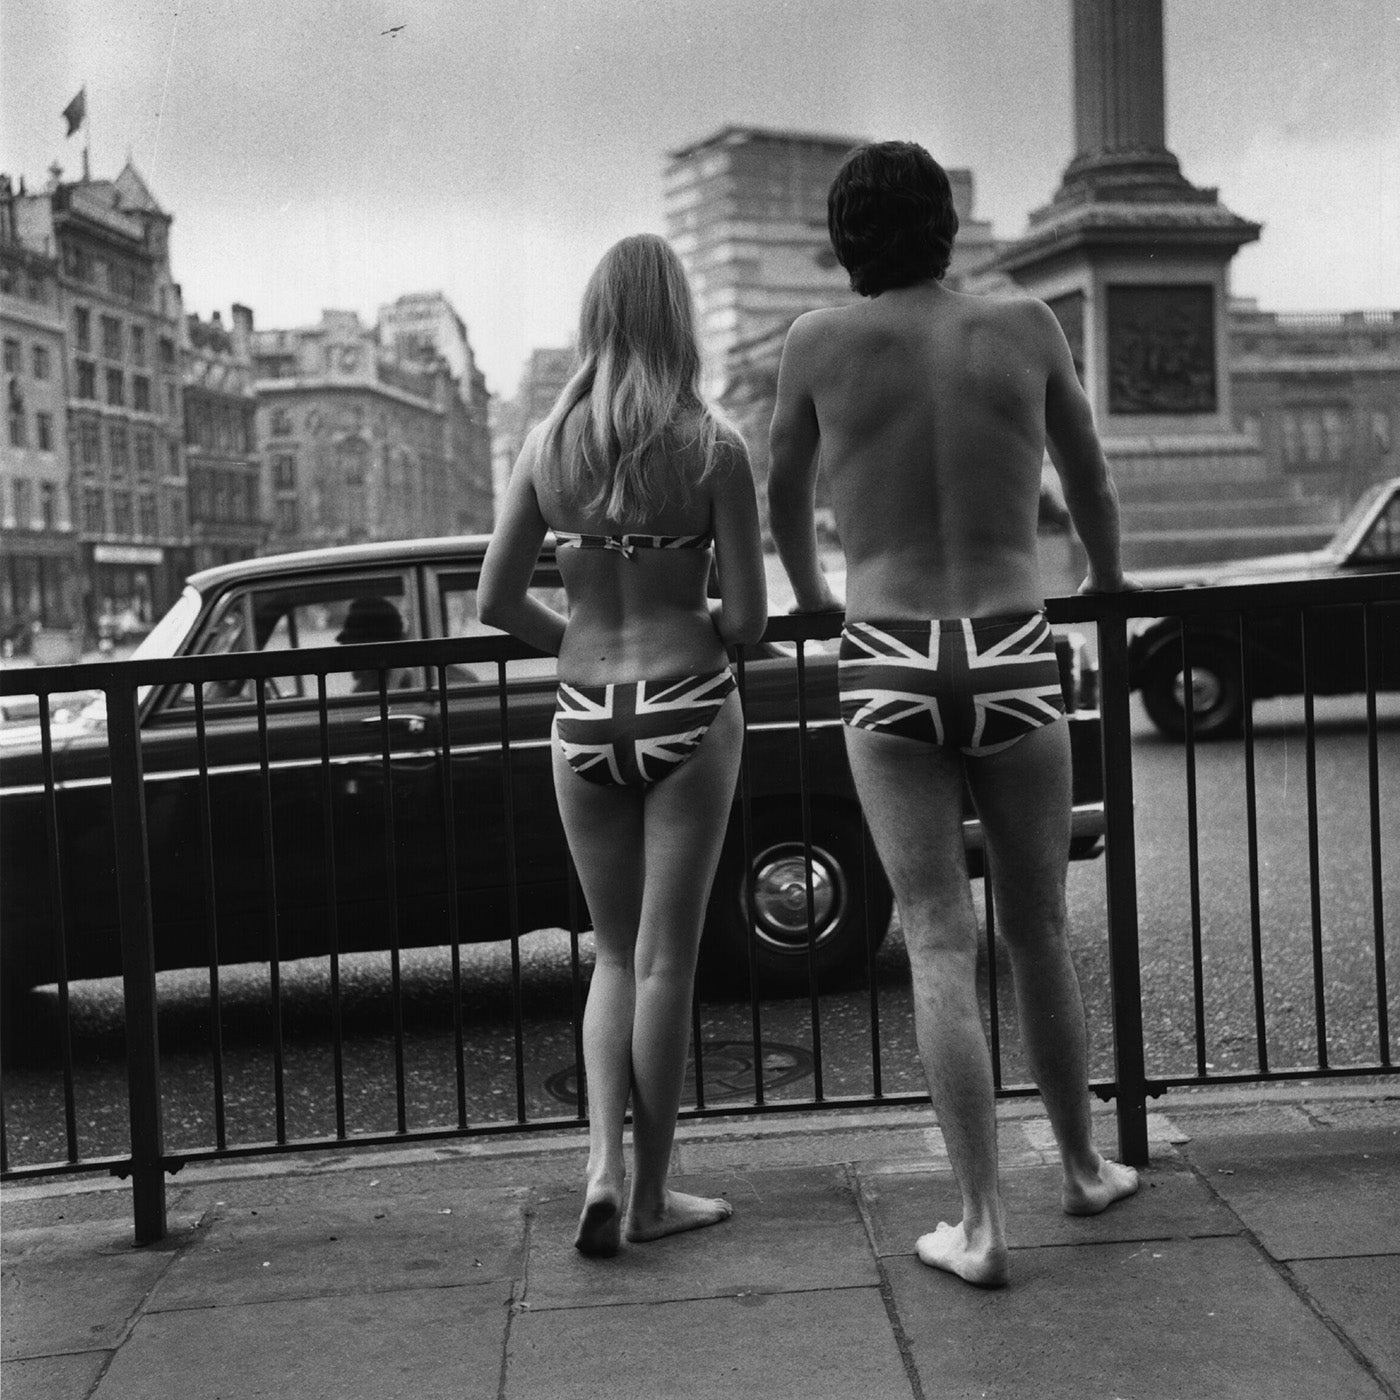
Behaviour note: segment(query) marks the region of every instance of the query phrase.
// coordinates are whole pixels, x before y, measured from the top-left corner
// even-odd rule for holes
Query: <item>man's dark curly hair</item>
[[[852,289],[864,296],[877,296],[883,291],[945,276],[959,224],[948,175],[924,148],[914,143],[890,141],[865,145],[851,152],[838,172],[828,194],[828,231],[837,258],[849,274]]]

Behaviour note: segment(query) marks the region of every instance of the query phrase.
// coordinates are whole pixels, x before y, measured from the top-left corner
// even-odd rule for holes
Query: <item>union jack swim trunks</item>
[[[708,675],[592,685],[561,682],[557,691],[553,738],[569,765],[579,776],[602,785],[651,786],[675,770],[695,752],[736,683],[728,667]]]
[[[1063,714],[1065,707],[1052,633],[1042,612],[1027,615],[923,621],[877,620],[850,622],[843,628],[839,657],[839,679],[842,720],[851,727],[898,735],[974,755],[993,754]]]

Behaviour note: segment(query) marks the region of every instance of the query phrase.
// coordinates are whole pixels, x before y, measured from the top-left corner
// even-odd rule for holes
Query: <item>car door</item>
[[[1347,564],[1347,573],[1385,573],[1400,570],[1400,481],[1391,484],[1388,498],[1355,548]],[[1372,659],[1371,666],[1380,689],[1400,689],[1400,644],[1395,640],[1400,634],[1400,603],[1385,602],[1372,605],[1373,617],[1371,636],[1378,644],[1379,654]],[[1364,657],[1364,638],[1359,640],[1357,654]],[[1364,688],[1364,675],[1354,688]]]
[[[474,942],[510,934],[512,870],[516,881],[520,927],[567,926],[570,917],[567,850],[553,791],[550,740],[557,671],[554,657],[510,661],[505,666],[504,705],[498,665],[481,661],[448,669],[448,726],[445,738],[450,760],[457,882],[461,897],[463,937]],[[426,582],[429,615],[438,634],[451,637],[501,636],[480,621],[477,610],[479,559],[431,567]],[[542,559],[531,593],[558,611],[567,610],[562,585],[551,558]]]
[[[193,654],[285,653],[286,669],[263,683],[266,760],[256,681],[205,682],[202,689],[209,801],[202,793],[193,686],[172,687],[158,698],[142,729],[159,963],[168,967],[201,962],[202,916],[211,875],[216,895],[222,961],[305,956],[330,947],[332,904],[339,948],[387,948],[393,937],[391,888],[403,896],[421,882],[424,844],[419,828],[435,794],[436,750],[428,725],[433,704],[421,666],[388,671],[382,706],[378,671],[347,666],[326,674],[324,736],[320,676],[298,665],[298,651],[349,642],[392,640],[381,628],[392,612],[403,640],[422,635],[419,600],[410,567],[351,570],[287,580],[260,580],[232,586],[214,603],[190,648]],[[353,628],[366,611],[377,614],[382,632],[367,637]]]

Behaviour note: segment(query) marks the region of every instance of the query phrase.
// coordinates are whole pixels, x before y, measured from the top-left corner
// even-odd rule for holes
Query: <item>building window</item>
[[[166,497],[167,505],[166,513],[171,537],[178,541],[183,541],[186,532],[185,527],[185,504],[182,497],[174,493],[167,493]]]
[[[155,539],[159,533],[156,498],[153,492],[142,492],[138,499],[138,522],[140,535],[148,539]]]
[[[169,337],[161,337],[159,341],[159,363],[161,368],[168,370],[173,369],[176,362],[174,341]]]
[[[12,485],[14,523],[18,529],[30,529],[34,523],[32,517],[32,490],[30,481],[23,477],[15,477]]]
[[[8,413],[8,426],[9,442],[11,446],[21,448],[27,445],[26,423],[23,408],[12,404]]]
[[[33,377],[37,380],[46,380],[50,377],[51,369],[51,359],[48,347],[37,344],[32,347],[32,369]]]
[[[128,428],[123,424],[112,423],[109,427],[109,460],[114,475],[125,476],[130,468],[130,438]]]
[[[275,436],[291,436],[294,430],[291,415],[287,410],[279,408],[273,411],[271,419],[271,433]]]
[[[109,368],[106,372],[106,402],[112,406],[123,406],[125,401],[124,382],[124,376],[122,370]]]
[[[245,505],[244,518],[250,521],[257,521],[259,514],[260,498],[259,483],[257,477],[249,475],[244,478]]]
[[[133,533],[132,503],[130,491],[117,490],[112,492],[113,518],[113,534],[120,538],[130,538]]]
[[[83,417],[78,424],[78,456],[80,464],[85,467],[94,467],[101,464],[101,437],[100,426],[97,420]]]
[[[155,441],[151,432],[139,429],[135,434],[135,457],[137,476],[143,479],[149,479],[154,475],[155,465]]]
[[[41,451],[50,452],[54,450],[53,417],[51,413],[37,412],[36,417],[37,446]]]
[[[86,532],[92,534],[103,534],[105,525],[105,508],[104,493],[100,488],[90,487],[84,489],[83,498],[83,525]]]
[[[120,360],[122,356],[122,328],[120,320],[114,317],[101,316],[102,350],[104,357],[111,360]]]
[[[174,381],[166,380],[165,385],[166,413],[169,418],[176,419],[180,417],[180,406],[178,390]]]
[[[20,372],[21,362],[21,350],[20,343],[17,339],[6,337],[3,342],[3,358],[4,372],[8,374],[16,374]]]
[[[1285,469],[1293,471],[1320,471],[1339,466],[1349,459],[1351,446],[1350,416],[1341,408],[1304,406],[1284,410],[1279,416]]]
[[[129,328],[130,346],[130,356],[132,363],[139,367],[144,367],[146,363],[146,337],[144,328],[134,324]]]
[[[76,364],[76,377],[77,381],[76,398],[94,401],[97,397],[96,368],[92,361],[78,360]]]
[[[199,520],[209,520],[212,514],[210,476],[206,471],[191,471],[190,483],[192,518]]]
[[[151,412],[151,388],[150,381],[146,376],[134,375],[132,380],[134,409],[141,412]]]
[[[73,313],[74,336],[76,347],[79,351],[88,352],[91,348],[91,319],[90,312],[87,307],[76,306]]]
[[[40,484],[40,523],[43,529],[51,531],[55,529],[57,524],[57,487],[55,483],[49,481],[45,481]]]
[[[294,491],[296,487],[295,455],[290,454],[279,454],[273,458],[273,477],[275,489],[279,491]]]
[[[1382,456],[1388,455],[1392,448],[1391,415],[1384,410],[1374,410],[1371,414],[1371,426],[1373,443],[1377,453]]]
[[[297,503],[295,499],[279,499],[276,506],[276,519],[278,532],[285,536],[295,536],[298,531],[298,518]]]
[[[168,442],[167,447],[167,476],[171,478],[179,478],[183,475],[180,451],[180,445],[176,442]]]

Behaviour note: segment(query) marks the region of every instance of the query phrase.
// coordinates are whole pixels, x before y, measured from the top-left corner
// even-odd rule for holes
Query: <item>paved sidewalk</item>
[[[146,1250],[131,1247],[130,1189],[96,1179],[14,1187],[3,1192],[3,1393],[6,1400],[196,1400],[487,1397],[491,1400],[700,1397],[903,1400],[907,1397],[1340,1400],[1400,1395],[1400,1085],[1171,1094],[1150,1121],[1152,1163],[1138,1197],[1091,1220],[1061,1214],[1048,1128],[1036,1104],[1002,1104],[1003,1163],[1013,1248],[1011,1287],[985,1293],[919,1264],[913,1239],[958,1207],[931,1113],[896,1110],[684,1125],[676,1147],[677,1184],[734,1201],[734,1221],[590,1262],[570,1248],[583,1155],[582,1134],[190,1167],[170,1181],[170,1239]],[[1106,1114],[1099,1140],[1114,1140]]]

